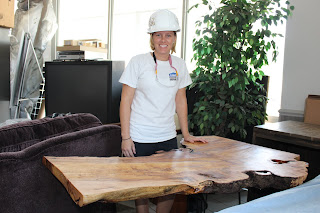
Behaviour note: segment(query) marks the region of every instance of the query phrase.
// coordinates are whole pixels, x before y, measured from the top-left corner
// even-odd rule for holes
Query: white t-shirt
[[[175,70],[170,66],[169,61],[161,61],[157,60],[158,67],[157,78],[156,77],[154,57],[149,53],[138,55],[132,58],[125,69],[119,81],[120,82],[136,89],[131,107],[130,128],[130,135],[133,141],[143,143],[150,143],[166,141],[175,137],[176,135],[176,128],[174,120],[175,110],[176,110],[175,99],[178,89],[184,88],[192,83],[190,76],[187,70],[185,62],[180,58],[172,56],[172,66],[176,68],[178,75],[177,80],[170,80],[169,73],[174,74]]]

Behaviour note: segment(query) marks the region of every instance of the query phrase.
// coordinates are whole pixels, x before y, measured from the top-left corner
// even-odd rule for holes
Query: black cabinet
[[[54,62],[45,62],[45,103],[46,115],[50,115],[54,113],[86,113],[84,112],[91,113],[99,118],[103,124],[111,123],[115,123],[119,122],[119,107],[122,88],[122,84],[118,82],[120,77],[123,72],[125,65],[124,61],[54,61]]]

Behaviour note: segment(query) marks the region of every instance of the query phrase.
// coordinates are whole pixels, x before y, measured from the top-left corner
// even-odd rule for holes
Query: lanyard
[[[178,73],[175,67],[172,66],[172,61],[170,53],[169,56],[169,63],[172,69],[173,68],[175,70],[176,74],[177,77],[178,75]],[[157,74],[157,61],[154,51],[153,53],[153,57],[156,65],[155,68],[156,76]]]

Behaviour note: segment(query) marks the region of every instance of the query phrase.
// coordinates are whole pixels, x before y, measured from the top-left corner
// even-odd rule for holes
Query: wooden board
[[[94,52],[107,53],[107,49],[105,48],[100,48],[84,46],[57,46],[56,49],[58,51],[90,51]]]
[[[244,187],[253,187],[262,188],[271,187],[279,189],[285,189],[302,184],[307,176],[307,163],[299,161],[299,155],[258,146],[214,136],[207,136],[208,144],[197,143],[186,143],[187,148],[160,153],[152,156],[132,158],[111,157],[107,158],[97,157],[58,157],[44,156],[43,161],[44,165],[55,175],[64,186],[72,198],[80,207],[100,200],[110,202],[116,202],[141,198],[150,198],[175,193],[191,194],[202,193],[229,193],[238,191]]]

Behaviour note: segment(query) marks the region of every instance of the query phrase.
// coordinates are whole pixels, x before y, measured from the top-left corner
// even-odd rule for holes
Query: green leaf
[[[239,17],[236,17],[235,20],[236,23],[240,22],[239,21]]]
[[[198,111],[203,111],[205,108],[205,106],[201,106]]]
[[[268,38],[269,36],[270,38],[271,32],[270,30],[266,30],[265,33],[265,34]]]
[[[268,24],[264,19],[262,20],[261,21],[261,25],[265,27],[269,25]]]
[[[247,78],[245,78],[245,84],[248,85],[250,84]]]
[[[221,116],[220,115],[218,112],[216,115],[216,119],[217,119]]]
[[[190,10],[192,10],[194,8],[198,8],[199,4],[196,4],[192,6],[188,11],[189,14]]]
[[[206,15],[204,18],[204,23],[207,23],[209,19],[209,15]]]
[[[201,135],[204,135],[204,129],[201,129],[200,133],[201,131]]]
[[[226,76],[226,73],[223,73],[222,76],[223,81],[224,80]]]
[[[224,46],[222,46],[222,50],[225,54],[226,50],[226,47]]]
[[[223,18],[223,21],[225,21],[228,17],[226,14]]]
[[[210,46],[208,46],[207,51],[208,54],[210,54],[212,49],[211,50]]]
[[[197,113],[198,109],[196,106],[193,110],[193,113]]]

